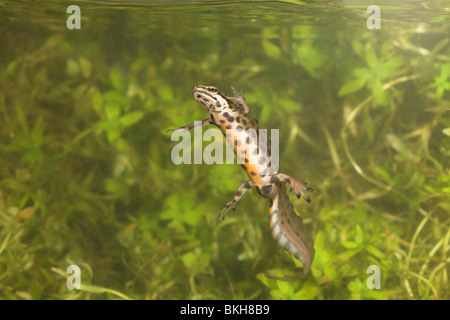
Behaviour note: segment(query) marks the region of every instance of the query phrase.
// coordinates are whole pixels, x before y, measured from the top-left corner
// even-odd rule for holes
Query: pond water
[[[0,245],[0,299],[422,299],[448,299],[450,183],[449,172],[450,140],[450,1],[371,1],[291,1],[55,1],[0,1]],[[246,193],[224,221],[216,216],[247,177],[239,164],[175,164],[170,156],[177,143],[168,131],[210,117],[192,95],[194,84],[213,85],[232,97],[231,86],[243,91],[251,113],[264,129],[279,129],[280,171],[312,186],[310,205],[288,192],[293,205],[314,240],[315,256],[310,272],[296,283],[270,280],[265,275],[291,276],[298,274],[303,266],[273,240],[269,224],[269,202],[253,190]],[[67,288],[68,266],[77,265],[81,274],[81,289]],[[375,265],[382,277],[372,279],[381,289],[369,288],[367,267]],[[210,142],[204,141],[199,144],[204,149]]]

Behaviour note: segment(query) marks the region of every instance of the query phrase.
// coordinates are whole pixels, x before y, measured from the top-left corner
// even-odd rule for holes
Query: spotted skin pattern
[[[315,254],[313,241],[299,216],[295,212],[286,192],[285,183],[288,183],[298,199],[302,196],[309,204],[310,198],[306,192],[314,190],[290,176],[279,172],[277,167],[273,168],[273,162],[279,160],[272,157],[272,162],[268,161],[264,156],[271,153],[271,142],[266,136],[265,132],[260,130],[259,122],[249,114],[249,108],[242,93],[237,93],[233,87],[234,97],[228,97],[213,86],[195,85],[193,89],[194,98],[209,112],[210,118],[202,121],[201,126],[212,124],[218,127],[227,138],[228,143],[233,147],[235,154],[243,160],[241,165],[250,179],[242,184],[236,192],[232,200],[225,205],[219,215],[223,220],[230,209],[235,210],[237,203],[246,191],[255,186],[260,195],[270,200],[270,225],[273,237],[280,245],[302,263],[304,267],[303,272],[295,278],[267,277],[279,280],[292,281],[302,278],[309,270]],[[194,129],[194,123],[171,131],[175,132]]]

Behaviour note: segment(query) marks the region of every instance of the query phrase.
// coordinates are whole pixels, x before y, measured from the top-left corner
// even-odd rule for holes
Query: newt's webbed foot
[[[244,193],[255,185],[254,181],[249,180],[240,185],[240,186],[236,192],[232,200],[227,203],[224,207],[219,214],[219,218],[225,219],[227,212],[231,209],[236,210],[236,205],[237,203],[241,198]]]
[[[315,190],[313,188],[307,187],[305,182],[300,182],[288,175],[281,173],[280,173],[271,177],[270,183],[286,182],[289,183],[291,187],[290,190],[294,192],[298,199],[300,199],[301,195],[309,204],[311,200],[309,196],[306,192],[311,192]]]
[[[290,190],[294,192],[299,200],[302,195],[306,202],[310,203],[311,201],[310,196],[305,192],[314,192],[314,189],[306,186],[307,183],[305,182],[300,182],[296,180],[294,180],[290,182],[291,188]]]
[[[236,205],[237,201],[235,200],[231,200],[233,201],[228,202],[217,216],[223,220],[224,220],[229,210],[232,209],[234,212],[236,209]]]

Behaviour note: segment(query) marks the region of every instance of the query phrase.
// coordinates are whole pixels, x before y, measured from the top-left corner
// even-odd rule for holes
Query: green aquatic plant
[[[440,70],[440,74],[439,75],[434,77],[434,82],[428,86],[430,87],[428,88],[436,88],[435,95],[436,99],[438,100],[442,98],[445,92],[446,91],[450,91],[450,63],[445,63],[447,64],[438,64],[438,68],[436,69]]]
[[[54,15],[65,8],[50,1],[42,11],[12,10],[0,23],[4,32],[0,72],[0,299],[448,299],[449,285],[450,199],[448,158],[450,154],[449,87],[449,64],[450,50],[442,8],[435,12],[440,24],[421,31],[386,20],[380,30],[367,30],[358,10],[339,6],[332,8],[286,0],[282,3],[255,3],[253,10],[241,10],[239,2],[216,5],[213,20],[208,5],[185,7],[122,6],[115,11],[92,5],[96,19],[84,18],[81,31],[67,30]],[[229,94],[230,85],[243,89],[246,100],[263,128],[280,130],[280,168],[316,189],[310,205],[292,198],[292,203],[314,238],[316,255],[309,275],[300,281],[288,283],[265,278],[265,274],[288,276],[297,274],[302,265],[273,241],[269,226],[268,205],[253,190],[245,194],[235,212],[223,221],[216,216],[245,176],[239,165],[174,165],[169,159],[174,144],[167,129],[208,117],[191,95],[193,84],[214,84]],[[82,289],[67,289],[68,265],[80,266]],[[368,266],[379,266],[381,290],[368,288]],[[36,34],[37,15],[53,22]],[[246,15],[246,20],[232,13],[236,10]],[[17,41],[17,29],[26,41]]]

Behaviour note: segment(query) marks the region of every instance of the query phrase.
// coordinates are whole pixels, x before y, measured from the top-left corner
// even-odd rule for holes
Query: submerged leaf
[[[270,57],[274,59],[278,59],[280,57],[281,53],[281,51],[279,47],[268,40],[264,40],[263,43],[263,47],[266,54]]]
[[[344,96],[351,93],[355,92],[361,89],[365,85],[366,81],[365,79],[358,79],[346,83],[343,85],[339,91],[338,95],[340,96]]]
[[[138,122],[144,115],[142,112],[137,111],[125,115],[120,118],[120,123],[126,127],[126,126],[130,126]]]

